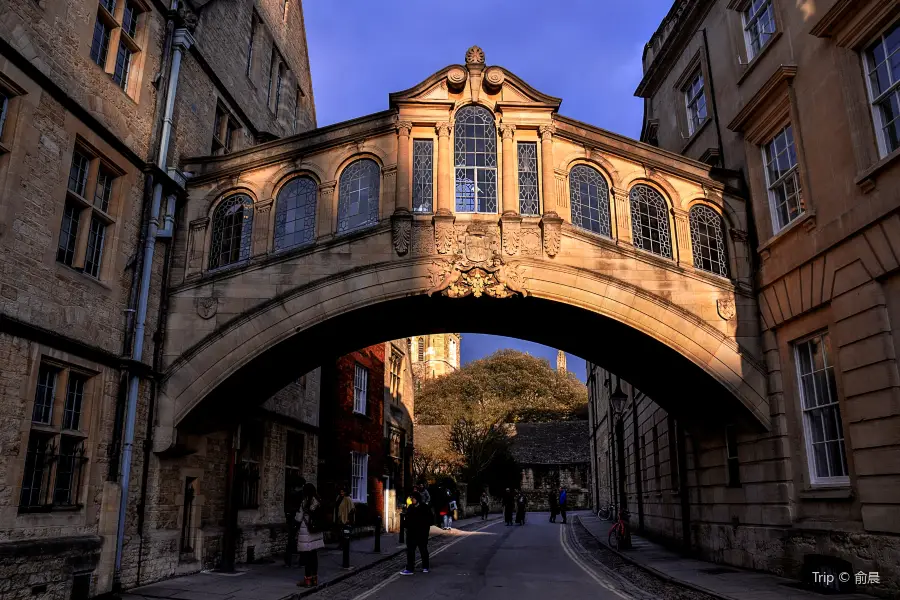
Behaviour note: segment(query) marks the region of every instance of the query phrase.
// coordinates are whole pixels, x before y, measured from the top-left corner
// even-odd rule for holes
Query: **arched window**
[[[694,266],[699,269],[711,272],[724,277],[728,277],[728,264],[727,249],[725,241],[723,220],[719,213],[707,206],[699,204],[690,209],[689,216]]]
[[[577,165],[571,169],[569,176],[571,212],[573,225],[599,234],[611,238],[610,213],[608,187],[607,183],[597,170],[587,165]]]
[[[667,205],[662,195],[650,186],[639,184],[631,188],[630,201],[634,246],[668,258],[672,257]]]
[[[454,130],[455,150],[456,212],[472,212],[493,213],[497,212],[497,165],[496,132],[493,114],[482,106],[470,105],[457,111]]]
[[[245,194],[236,194],[225,199],[215,209],[212,220],[212,240],[210,252],[209,268],[213,269],[246,260],[250,257],[253,213],[252,199]]]
[[[274,247],[275,251],[282,250],[310,243],[314,240],[316,212],[317,184],[310,177],[299,177],[292,180],[282,187],[278,194],[276,204]]]
[[[380,168],[376,162],[370,159],[360,159],[346,167],[340,177],[338,213],[338,233],[346,232],[377,223],[379,219]]]
[[[425,360],[425,338],[420,336],[417,340],[417,351],[418,361],[421,362]]]

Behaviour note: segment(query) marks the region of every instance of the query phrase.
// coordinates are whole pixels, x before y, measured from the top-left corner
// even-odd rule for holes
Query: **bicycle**
[[[597,517],[603,521],[607,521],[612,520],[612,518],[615,513],[615,506],[610,502],[608,502],[600,507],[597,513]]]
[[[628,513],[623,509],[619,514],[617,521],[611,527],[608,534],[608,544],[610,548],[617,550],[627,538],[627,519]]]

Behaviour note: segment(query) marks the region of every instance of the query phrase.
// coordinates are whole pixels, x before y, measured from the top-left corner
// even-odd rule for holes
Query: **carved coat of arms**
[[[203,298],[198,298],[196,308],[199,316],[204,319],[210,319],[216,314],[218,301],[217,298],[211,297],[207,297]]]
[[[723,298],[717,300],[717,311],[721,318],[727,321],[733,319],[736,314],[736,310],[735,303],[733,298]]]

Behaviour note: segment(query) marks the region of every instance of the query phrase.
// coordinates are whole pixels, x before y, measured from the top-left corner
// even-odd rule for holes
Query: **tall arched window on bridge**
[[[339,188],[338,213],[338,233],[343,233],[371,225],[376,224],[379,219],[380,168],[376,162],[370,159],[360,159],[350,164],[341,174]]]
[[[214,269],[249,259],[251,248],[251,239],[253,212],[253,205],[252,200],[247,194],[235,194],[222,201],[215,209],[212,220],[212,238],[209,263],[209,268]]]
[[[423,362],[425,359],[425,338],[420,336],[417,340],[417,357],[419,362]]]
[[[316,211],[317,185],[310,177],[299,177],[292,180],[282,187],[278,194],[276,204],[274,247],[275,251],[283,250],[310,243],[314,240]]]
[[[638,184],[631,189],[630,196],[633,236],[633,242],[635,247],[669,258],[672,256],[667,203],[660,193],[648,185]]]
[[[599,234],[611,238],[610,214],[608,186],[605,180],[597,170],[587,165],[577,165],[569,172],[571,213],[573,225]]]
[[[694,264],[695,268],[711,272],[724,277],[728,277],[728,259],[724,233],[724,224],[721,215],[708,206],[698,204],[690,209],[689,218]]]
[[[471,105],[462,108],[456,114],[454,133],[455,152],[456,212],[497,213],[497,147],[494,115],[483,106]]]

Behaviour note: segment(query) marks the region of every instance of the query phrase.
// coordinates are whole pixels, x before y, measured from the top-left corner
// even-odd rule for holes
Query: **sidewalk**
[[[283,555],[269,558],[273,563],[238,564],[235,573],[226,574],[207,571],[166,580],[133,589],[122,595],[123,600],[161,599],[192,600],[282,600],[306,591],[303,587],[297,587],[296,582],[304,578],[303,566],[298,566],[294,557],[294,567],[288,568],[283,565]],[[381,539],[381,553],[374,553],[374,536],[351,540],[350,549],[350,570],[341,569],[342,552],[336,544],[329,544],[319,551],[319,589],[343,579],[355,573],[372,567],[405,551],[405,546],[398,545],[398,534],[382,534]],[[482,522],[479,516],[454,522],[454,529],[464,529],[477,526]],[[443,532],[434,526],[431,531],[432,538],[439,537]],[[490,520],[498,518],[494,513]]]
[[[798,581],[770,574],[688,558],[632,533],[632,549],[617,552],[622,558],[663,578],[727,600],[820,600],[824,597],[834,600],[873,600],[874,596],[863,594],[823,594],[798,588]],[[579,514],[576,519],[604,546],[608,548],[607,539],[611,523],[590,514]]]

